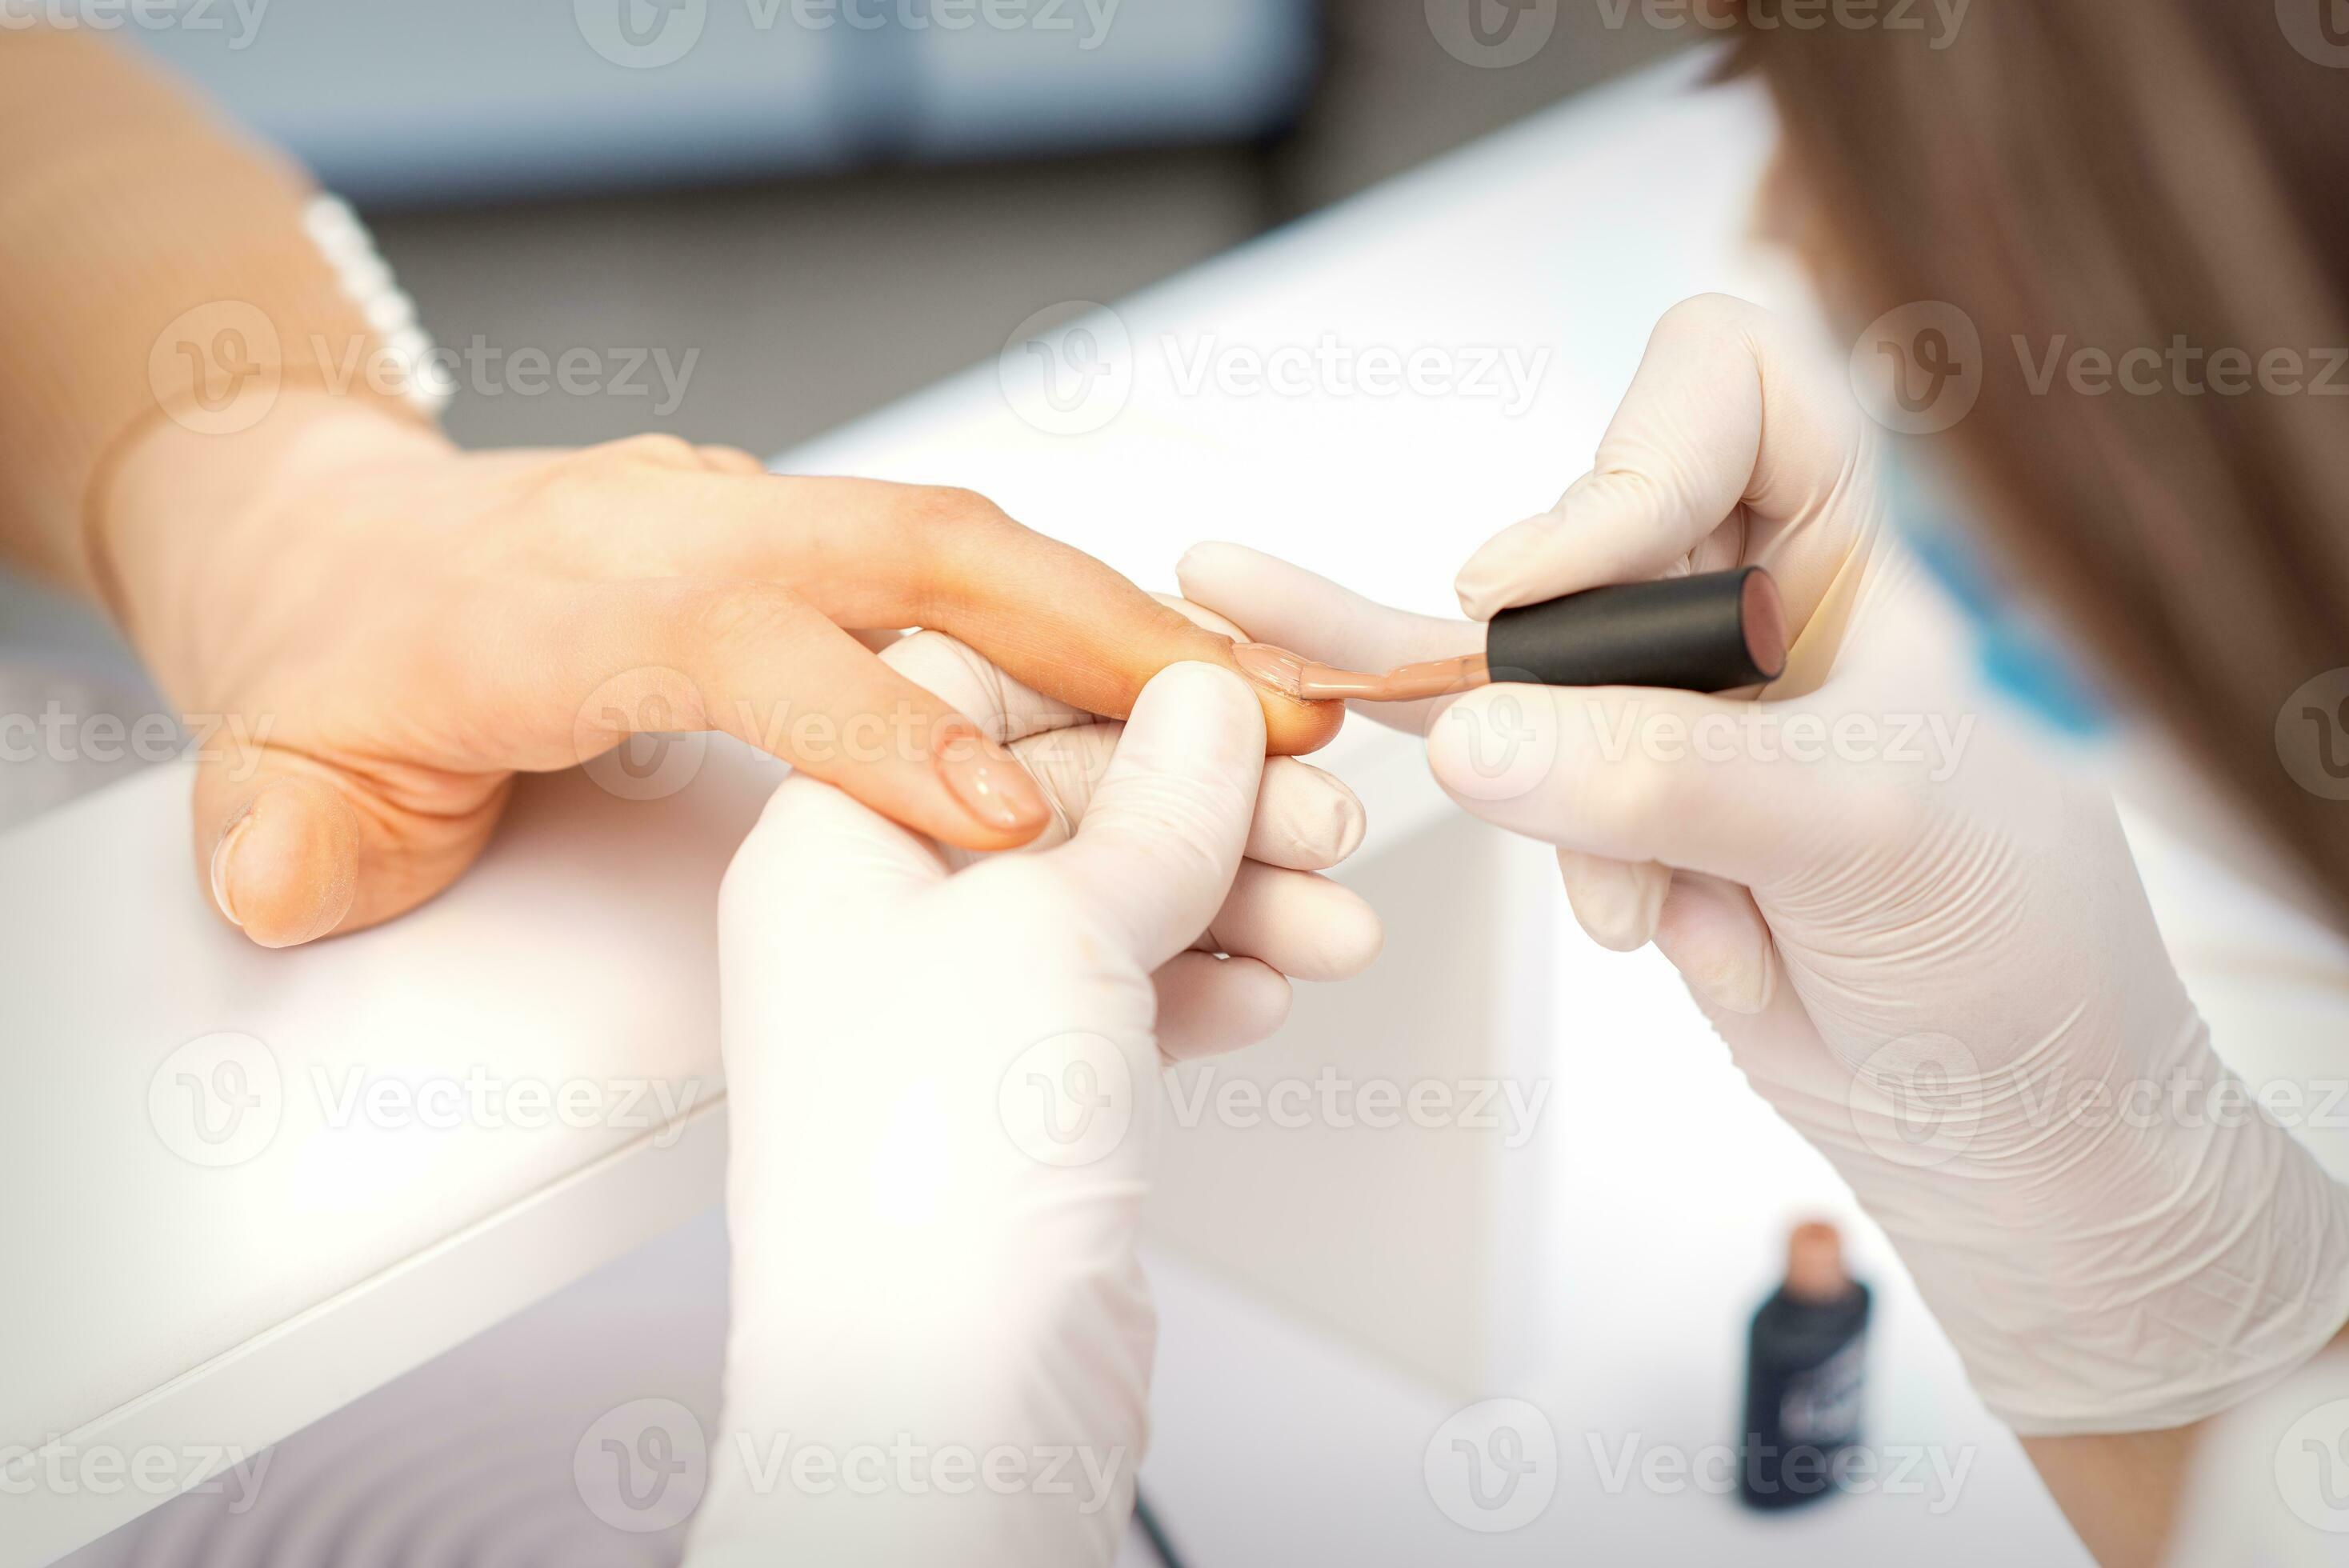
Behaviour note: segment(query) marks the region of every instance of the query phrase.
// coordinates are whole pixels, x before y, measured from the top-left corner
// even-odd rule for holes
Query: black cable
[[[1164,1568],[1185,1568],[1184,1561],[1173,1544],[1161,1522],[1143,1494],[1137,1488],[1134,1517]]]

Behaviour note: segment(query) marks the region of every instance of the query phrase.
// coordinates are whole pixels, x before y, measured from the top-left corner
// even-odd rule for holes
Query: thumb
[[[1249,686],[1222,666],[1186,662],[1169,665],[1144,686],[1080,828],[1070,842],[1044,857],[1098,930],[1110,934],[1142,971],[1154,971],[1190,946],[1211,923],[1229,892],[1246,845],[1264,767],[1265,719]]]
[[[218,913],[264,947],[285,947],[310,941],[341,927],[353,910],[358,884],[362,833],[359,817],[321,767],[292,753],[266,748],[254,757],[209,758],[200,763],[194,787],[194,846],[200,872]]]
[[[1863,508],[1847,504],[1866,466],[1866,424],[1836,366],[1795,325],[1747,302],[1715,294],[1683,301],[1660,320],[1627,394],[1599,444],[1591,468],[1550,511],[1505,529],[1473,554],[1454,583],[1464,612],[1481,622],[1505,609],[1606,584],[1766,560],[1779,582],[1795,627],[1808,623],[1854,546]],[[1743,526],[1715,534],[1734,519]]]
[[[1452,701],[1428,734],[1429,764],[1438,782],[1463,808],[1495,825],[1586,856],[1702,872],[1752,887],[1773,880],[1821,829],[1847,830],[1865,817],[1830,770],[1815,766],[1788,741],[1785,707],[1671,691],[1621,687],[1557,688],[1504,684],[1479,688]],[[1818,714],[1799,713],[1792,720],[1827,728]]]

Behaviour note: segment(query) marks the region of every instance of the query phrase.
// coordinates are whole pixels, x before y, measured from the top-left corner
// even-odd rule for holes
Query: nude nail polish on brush
[[[1784,673],[1789,645],[1785,614],[1775,580],[1761,567],[1592,589],[1500,613],[1488,624],[1485,651],[1374,673],[1339,669],[1267,644],[1242,644],[1234,654],[1243,671],[1264,686],[1303,700],[1409,701],[1452,694],[1497,681],[1564,686],[1630,686],[1716,692],[1764,684]]]

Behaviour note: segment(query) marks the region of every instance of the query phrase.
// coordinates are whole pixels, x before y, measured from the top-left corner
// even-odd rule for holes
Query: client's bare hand
[[[1155,672],[1183,659],[1230,664],[1229,643],[1154,601],[1099,562],[1022,528],[985,500],[964,491],[768,475],[750,455],[653,436],[581,451],[461,454],[436,435],[321,396],[235,438],[161,427],[126,457],[99,518],[98,558],[126,630],[171,699],[187,714],[226,722],[200,763],[193,814],[196,859],[222,912],[264,945],[285,946],[396,917],[454,882],[488,841],[516,773],[573,767],[641,730],[721,730],[754,743],[940,842],[983,851],[1026,843],[1048,824],[1047,806],[1019,763],[935,696],[886,666],[851,633],[922,625],[953,634],[1028,684],[1090,711],[1122,717]],[[1335,733],[1339,712],[1265,697],[1271,751],[1310,751]]]

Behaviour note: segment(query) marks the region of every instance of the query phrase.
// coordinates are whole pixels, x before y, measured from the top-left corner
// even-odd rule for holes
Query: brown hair
[[[1982,0],[1940,48],[1939,21],[1909,32],[1849,26],[1830,7],[1793,29],[1783,0],[1751,0],[1739,57],[1771,84],[1796,181],[1831,232],[1830,305],[1854,326],[1914,301],[1954,304],[1979,330],[1982,382],[1973,408],[1947,431],[1921,437],[1961,481],[2000,559],[2060,611],[2112,691],[2160,720],[2241,812],[2299,861],[2340,923],[2349,925],[2349,804],[2295,780],[2311,767],[2349,767],[2349,674],[2328,685],[2323,714],[2307,712],[2298,688],[2349,659],[2349,37],[2333,50],[2323,0]],[[2080,349],[2162,354],[2158,372],[2136,361],[2137,392],[2094,374],[2078,383],[2063,368]],[[2224,348],[2225,383],[2249,391],[2217,390],[2209,356]]]

